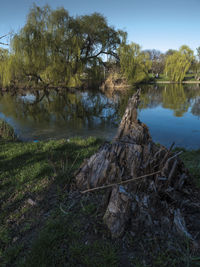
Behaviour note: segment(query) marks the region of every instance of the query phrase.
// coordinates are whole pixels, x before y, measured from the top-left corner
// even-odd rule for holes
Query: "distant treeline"
[[[195,75],[195,79],[199,78],[200,60],[200,46],[197,50],[198,54],[198,61],[194,56],[194,52],[187,46],[182,46],[178,51],[174,50],[169,50],[164,54],[157,50],[148,50],[142,51],[140,46],[135,43],[128,44],[127,39],[127,33],[121,30],[117,30],[113,27],[108,25],[106,18],[99,14],[95,13],[88,15],[73,17],[69,15],[68,11],[63,8],[52,10],[49,6],[39,7],[34,5],[28,14],[26,23],[20,31],[12,37],[9,51],[0,47],[0,87],[3,88],[13,86],[17,87],[21,84],[28,86],[35,86],[39,85],[52,86],[80,87],[86,85],[92,86],[101,84],[111,70],[117,72],[131,84],[143,82],[163,74],[171,81],[177,82],[181,82],[190,69]]]

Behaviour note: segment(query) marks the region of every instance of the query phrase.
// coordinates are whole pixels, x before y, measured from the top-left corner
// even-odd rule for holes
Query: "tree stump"
[[[119,126],[117,134],[111,143],[106,143],[89,159],[85,160],[76,175],[76,185],[82,191],[91,191],[98,187],[104,186],[104,188],[111,186],[111,191],[104,217],[104,222],[108,227],[113,237],[118,237],[123,234],[128,224],[134,232],[143,231],[150,231],[162,233],[168,231],[172,231],[188,237],[193,240],[193,235],[188,231],[184,216],[187,217],[186,211],[188,207],[196,209],[200,215],[200,202],[191,198],[192,194],[192,189],[189,180],[189,174],[183,163],[178,156],[180,153],[174,153],[162,146],[158,146],[153,142],[149,132],[148,127],[137,119],[137,109],[139,102],[140,90],[138,90],[129,101],[125,112]]]

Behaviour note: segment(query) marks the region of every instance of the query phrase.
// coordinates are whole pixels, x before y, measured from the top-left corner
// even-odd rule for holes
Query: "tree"
[[[144,50],[144,52],[148,54],[151,61],[152,62],[151,71],[154,75],[156,74],[160,74],[163,73],[164,69],[165,61],[165,55],[158,50],[154,49],[150,50]]]
[[[62,84],[69,86],[80,86],[83,75],[90,68],[96,68],[96,72],[102,69],[99,67],[103,65],[103,55],[117,56],[116,50],[120,43],[123,35],[121,31],[117,31],[112,27],[108,26],[106,19],[102,15],[95,13],[91,15],[79,16],[75,18],[70,16],[68,12],[63,8],[52,11],[49,6],[39,7],[34,5],[28,15],[26,23],[19,33],[14,36],[12,43],[12,49],[14,56],[18,62],[21,70],[26,80],[31,79],[37,83],[42,81],[46,84],[51,84],[55,85]]]
[[[189,69],[194,58],[193,52],[189,47],[184,45],[179,49],[180,50],[175,52],[171,55],[167,56],[166,62],[165,69],[166,74],[170,80],[170,81],[177,82],[182,82],[184,78],[186,73]]]
[[[199,47],[195,50],[197,50],[197,58],[194,63],[193,66],[194,71],[196,75],[195,76],[196,79],[200,79],[200,72],[199,74],[200,70],[200,47]]]
[[[134,84],[149,79],[148,72],[149,71],[151,67],[151,63],[148,54],[141,51],[141,47],[137,44],[133,43],[130,44],[122,44],[119,49],[119,54],[121,70],[122,73],[130,84]]]
[[[168,49],[165,54],[165,56],[173,55],[176,51],[177,52],[176,50],[172,49]]]
[[[198,60],[200,63],[200,46],[196,49],[197,51]]]
[[[0,85],[2,86],[4,85],[5,69],[6,64],[5,64],[8,58],[8,50],[1,48],[0,49]]]
[[[26,79],[32,79],[37,83],[42,80],[41,76],[50,62],[48,62],[49,48],[47,32],[48,28],[48,17],[50,14],[50,8],[47,6],[40,8],[35,5],[30,11],[27,18],[27,21],[24,27],[20,30],[19,34],[16,34],[13,39],[11,44],[14,57],[20,66],[21,72]]]

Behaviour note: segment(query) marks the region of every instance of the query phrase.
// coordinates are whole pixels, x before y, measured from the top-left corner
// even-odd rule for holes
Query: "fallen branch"
[[[156,172],[155,172],[148,174],[138,177],[129,179],[118,183],[115,183],[103,186],[97,187],[90,189],[88,189],[80,192],[83,194],[85,193],[94,191],[107,188],[112,187],[116,185],[126,184],[127,183],[137,180],[150,176],[160,173],[162,171],[158,171]]]

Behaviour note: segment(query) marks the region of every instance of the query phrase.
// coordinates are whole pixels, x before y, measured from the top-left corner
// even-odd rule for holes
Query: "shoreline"
[[[157,81],[153,82],[150,82],[150,84],[200,84],[200,81],[183,81],[179,83],[180,82],[176,82],[164,81]]]
[[[50,90],[54,90],[59,91],[66,90],[73,91],[78,89],[79,90],[89,90],[92,88],[88,87],[89,88],[83,87],[71,87],[61,86],[57,85],[59,86],[39,87],[24,87],[20,86],[18,87],[14,87],[0,88],[0,92],[3,93],[10,92],[14,92],[16,93],[21,92],[23,93],[28,91],[38,91],[43,90],[45,89],[46,91]],[[200,84],[200,81],[184,81],[180,82],[162,81],[150,81],[146,83],[138,83],[133,85],[125,84],[119,85],[121,84],[116,85],[106,86],[104,87],[103,85],[99,86],[100,91],[104,91],[112,89],[125,89],[130,88],[136,86],[152,84]]]

